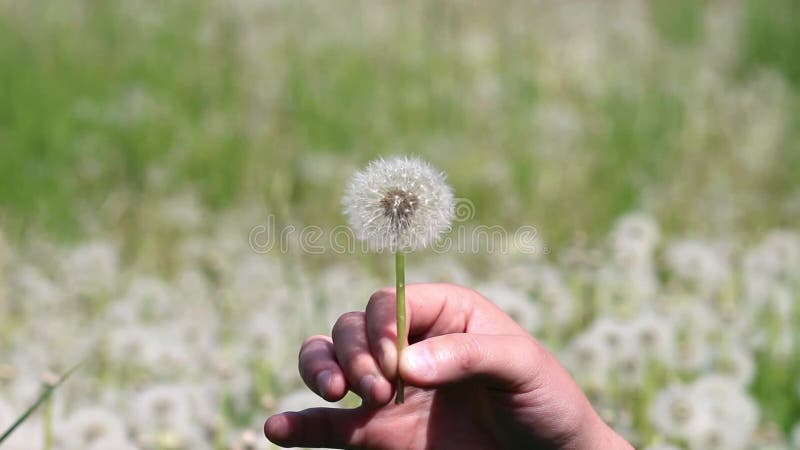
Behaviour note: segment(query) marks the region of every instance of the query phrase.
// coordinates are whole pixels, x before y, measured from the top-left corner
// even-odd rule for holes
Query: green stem
[[[395,403],[400,404],[404,403],[404,383],[399,374],[399,363],[401,353],[406,346],[407,338],[405,292],[404,259],[404,253],[398,249],[395,254],[396,260],[396,300],[397,322],[397,339],[398,361],[398,373],[396,381],[396,394]]]
[[[52,440],[53,435],[52,430],[52,397],[48,396],[44,403],[43,411],[44,415],[44,445],[43,450],[52,450]]]
[[[70,369],[59,378],[55,384],[47,385],[42,391],[34,403],[0,436],[0,443],[6,440],[20,425],[26,421],[31,414],[48,399],[51,395],[82,363],[81,361]]]

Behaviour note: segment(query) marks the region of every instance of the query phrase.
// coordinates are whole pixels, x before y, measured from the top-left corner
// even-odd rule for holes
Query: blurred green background
[[[706,233],[732,229],[749,231],[795,223],[800,215],[800,8],[794,0],[602,2],[362,2],[177,0],[168,2],[86,0],[15,2],[0,2],[0,224],[12,240],[35,229],[76,240],[100,224],[130,234],[144,198],[189,190],[211,209],[255,201],[287,221],[328,225],[341,223],[339,195],[350,172],[378,155],[417,153],[447,173],[459,196],[476,202],[478,223],[535,224],[554,245],[571,240],[576,230],[598,237],[622,212],[641,208],[655,214],[668,231]]]
[[[119,324],[105,315],[116,307],[147,306],[152,290],[189,330],[202,329],[214,346],[187,332],[188,349],[215,357],[232,348],[236,355],[212,375],[206,361],[196,367],[178,359],[177,370],[160,380],[187,382],[194,370],[215,381],[225,395],[242,394],[242,406],[218,408],[227,421],[244,430],[299,386],[295,377],[273,382],[274,368],[295,367],[295,345],[307,331],[325,332],[342,311],[362,308],[369,293],[389,279],[391,259],[332,255],[317,267],[308,254],[258,255],[243,237],[274,214],[278,224],[330,228],[344,223],[339,199],[349,176],[376,156],[418,154],[446,173],[457,194],[476,206],[473,223],[516,227],[534,225],[557,256],[606,244],[595,273],[561,261],[565,283],[558,292],[592,305],[607,294],[639,301],[625,271],[615,280],[614,239],[705,238],[690,244],[686,260],[670,261],[670,252],[647,247],[643,273],[655,284],[643,298],[671,309],[657,317],[694,327],[679,308],[695,303],[721,308],[709,315],[755,367],[744,385],[761,408],[757,437],[781,442],[792,430],[800,443],[796,273],[771,285],[779,309],[758,317],[750,305],[748,253],[740,251],[763,238],[755,249],[766,267],[791,256],[793,241],[775,230],[800,224],[800,0],[338,1],[293,0],[0,0],[0,353],[17,356],[31,368],[19,381],[45,366],[60,369],[73,363],[88,324],[117,339]],[[552,272],[530,261],[486,255],[410,263],[409,279],[473,280],[465,267],[501,284],[518,274],[525,282]],[[635,389],[617,397],[615,387],[602,392],[634,413],[608,422],[628,430],[636,443],[658,444],[658,435],[647,420],[651,397],[675,379],[658,379],[643,399]],[[163,364],[146,360],[141,381],[116,378],[124,363],[104,365],[102,347],[87,372],[103,382],[77,392],[80,406],[97,394],[151,381]],[[135,319],[130,326],[158,350],[177,325],[169,314],[120,314]],[[615,311],[592,306],[544,340],[560,350],[594,319]],[[704,274],[690,263],[733,272],[713,292],[697,292],[691,276]],[[293,312],[281,326],[255,314],[270,304]],[[246,367],[240,392],[225,392],[231,386],[228,367]],[[546,295],[526,285],[522,302],[545,306]],[[609,236],[613,223],[630,211],[646,212]],[[262,333],[277,343],[268,363],[262,361]],[[736,321],[755,328],[736,331],[728,321],[731,305],[741,306]],[[225,427],[215,429],[215,448],[224,448]],[[780,336],[791,350],[782,353],[771,344]]]

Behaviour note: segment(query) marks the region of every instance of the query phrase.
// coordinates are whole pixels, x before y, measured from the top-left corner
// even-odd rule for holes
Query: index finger
[[[413,342],[436,336],[453,333],[509,334],[528,334],[496,306],[474,290],[460,286],[444,283],[422,283],[406,285],[406,309],[409,340]],[[366,308],[367,335],[371,351],[376,357],[384,373],[389,379],[393,379],[396,371],[397,357],[395,342],[397,338],[396,323],[396,297],[394,288],[385,288],[373,294]]]

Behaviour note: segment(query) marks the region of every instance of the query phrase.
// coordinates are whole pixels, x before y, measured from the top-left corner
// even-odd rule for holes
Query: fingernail
[[[332,377],[332,372],[329,370],[324,370],[319,372],[316,378],[316,382],[318,390],[319,390],[320,394],[324,394],[327,390],[329,385]]]
[[[409,371],[423,378],[429,378],[433,376],[435,372],[435,360],[433,355],[426,347],[410,347],[401,352],[401,359],[404,360],[404,364]]]
[[[374,385],[376,380],[375,376],[371,375],[367,375],[362,378],[360,384],[360,388],[363,398],[368,401],[371,401],[373,396],[372,393],[372,389]]]

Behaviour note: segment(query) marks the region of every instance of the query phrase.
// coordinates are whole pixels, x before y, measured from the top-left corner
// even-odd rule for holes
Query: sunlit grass
[[[683,229],[692,222],[665,213],[643,196],[645,186],[656,193],[672,184],[696,185],[699,181],[682,179],[681,168],[695,160],[729,159],[732,149],[682,150],[676,140],[686,127],[685,104],[670,91],[672,80],[657,76],[634,90],[612,85],[599,100],[578,93],[545,91],[537,73],[544,60],[526,32],[502,26],[515,14],[537,14],[537,10],[519,6],[496,9],[414,5],[395,17],[376,35],[369,9],[350,4],[340,7],[357,16],[346,33],[323,11],[283,3],[256,17],[267,32],[249,37],[235,24],[239,16],[205,1],[160,5],[144,14],[107,1],[85,8],[74,21],[66,8],[53,5],[41,15],[29,7],[0,15],[0,93],[1,204],[3,222],[14,229],[38,227],[66,236],[80,236],[85,228],[78,218],[80,210],[103,204],[111,190],[126,190],[136,197],[148,183],[148,174],[154,167],[169,173],[165,189],[197,188],[207,203],[218,208],[249,197],[289,205],[284,213],[304,221],[338,222],[336,192],[305,185],[297,170],[304,155],[323,153],[357,164],[376,155],[401,152],[421,154],[447,170],[461,195],[477,201],[479,218],[538,224],[557,242],[568,241],[576,228],[595,234],[622,212],[641,205],[660,213],[669,225]],[[797,80],[796,31],[791,18],[798,8],[786,1],[750,2],[744,13],[740,62],[744,79],[766,68],[778,69],[790,80]],[[548,143],[539,141],[531,118],[545,96],[579,104],[579,113],[593,122],[582,141],[555,152],[569,152],[559,159],[547,158]],[[703,37],[703,7],[694,2],[655,2],[651,14],[652,25],[676,52],[684,51]],[[756,185],[754,194],[780,202],[799,189],[797,132],[771,161],[780,176],[768,185]],[[495,43],[486,61],[473,62],[464,47],[476,27],[487,31]],[[493,160],[508,164],[512,171],[507,181],[475,176],[475,166]],[[502,92],[493,101],[477,97],[475,84],[483,77],[500,85]],[[499,183],[505,183],[526,208],[511,212],[501,206]],[[561,186],[548,181],[557,173],[576,169],[587,178],[563,178]],[[786,223],[786,213],[776,210],[760,219],[765,224]],[[125,116],[135,107],[144,108],[138,117]],[[554,215],[553,210],[566,203],[570,209]],[[263,42],[249,42],[243,51],[242,40],[263,38]],[[659,70],[658,57],[649,70]]]

